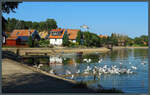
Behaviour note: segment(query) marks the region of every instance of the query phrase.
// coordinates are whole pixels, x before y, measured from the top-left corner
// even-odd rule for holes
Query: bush
[[[38,42],[39,46],[44,47],[48,47],[50,43],[49,44],[49,40],[45,39],[43,39]]]

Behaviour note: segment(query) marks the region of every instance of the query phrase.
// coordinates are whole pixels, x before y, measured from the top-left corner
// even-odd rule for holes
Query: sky
[[[2,15],[6,18],[15,18],[20,20],[31,21],[38,21],[36,22],[44,21],[49,18],[55,19],[57,23],[58,27],[62,28],[77,29],[82,29],[79,27],[85,24],[90,28],[89,31],[97,34],[100,35],[100,34],[105,35],[111,35],[111,33],[118,33],[122,34],[127,35],[132,38],[141,36],[142,35],[148,35],[148,3],[146,2],[22,2],[24,3],[20,3],[18,7],[15,11],[16,11],[16,13],[4,14]]]

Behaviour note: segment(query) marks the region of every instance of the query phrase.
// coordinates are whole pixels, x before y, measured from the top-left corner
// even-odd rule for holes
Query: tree
[[[22,3],[20,2],[2,2],[2,13],[7,13],[8,15],[11,11],[15,13],[15,11],[13,11],[17,8],[18,8],[19,3]],[[3,30],[6,30],[6,24],[7,24],[4,17],[2,15],[2,26]]]
[[[28,41],[28,43],[29,47],[33,47],[33,43],[32,36],[29,36]]]
[[[2,2],[2,12],[5,13],[9,14],[11,11],[15,13],[15,9],[17,9],[19,4],[20,3],[22,2]]]
[[[99,36],[93,33],[88,32],[84,32],[84,45],[90,47],[94,47],[92,46],[96,47],[100,47],[101,45],[100,41],[101,43]]]
[[[47,30],[56,29],[57,27],[57,22],[53,19],[47,19],[45,23],[46,27],[45,29]]]
[[[63,39],[63,46],[69,46],[70,42],[69,43],[69,38],[67,33],[65,33]]]
[[[76,40],[79,44],[80,45],[81,45],[82,33],[80,30],[77,35],[77,39]]]
[[[45,31],[43,30],[48,31],[49,31],[49,30],[57,28],[57,25],[54,19],[48,19],[47,21],[35,22],[30,21],[18,20],[14,18],[10,18],[12,19],[8,18],[7,20],[8,24],[7,22],[7,28],[6,26],[7,31],[11,32],[12,31],[15,29],[35,29],[39,31]]]

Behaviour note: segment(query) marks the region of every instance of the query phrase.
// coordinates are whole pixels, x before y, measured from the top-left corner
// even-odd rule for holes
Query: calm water
[[[99,85],[107,89],[111,88],[115,88],[121,90],[126,93],[148,93],[148,49],[118,49],[120,50],[115,50],[104,54],[102,53],[93,53],[81,55],[75,54],[77,53],[67,54],[63,54],[60,56],[51,56],[43,57],[39,58],[35,57],[24,59],[24,62],[30,65],[37,65],[42,64],[44,65],[39,68],[50,73],[51,70],[53,69],[56,75],[62,76],[63,75],[65,75],[67,76],[63,76],[64,77],[70,79],[72,79],[78,81],[82,81],[86,82],[88,86],[93,88],[95,89],[99,88]],[[84,70],[89,66],[90,68],[94,68],[94,66],[99,67],[103,67],[104,65],[108,65],[108,67],[110,67],[115,65],[118,66],[116,67],[121,69],[123,68],[127,69],[131,69],[131,66],[134,66],[138,68],[135,70],[131,70],[135,73],[131,74],[119,74],[121,75],[113,74],[103,74],[98,78],[94,79],[94,78],[93,74],[83,74]],[[73,76],[68,76],[66,74],[67,69],[68,70]],[[92,60],[90,62],[86,62],[83,60],[88,59]],[[77,71],[80,70],[80,74],[76,74]],[[103,60],[100,63],[99,61],[98,63],[99,59]],[[140,63],[145,63],[144,65]]]

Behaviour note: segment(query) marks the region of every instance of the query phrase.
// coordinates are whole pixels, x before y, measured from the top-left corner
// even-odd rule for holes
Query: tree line
[[[46,21],[36,22],[28,21],[20,20],[13,18],[9,18],[5,21],[7,21],[7,23],[5,23],[5,31],[10,32],[11,32],[15,29],[35,29],[39,31],[43,31],[43,30],[47,31],[52,29],[56,29],[57,27],[57,21],[56,23],[55,19],[47,19]]]
[[[102,47],[110,45],[110,44],[114,46],[148,46],[148,37],[147,35],[143,35],[139,37],[132,38],[127,36],[128,35],[116,34],[118,33],[113,33],[109,36],[108,37],[104,37],[100,38],[97,34],[89,32],[90,31],[79,31],[77,37],[76,41],[78,42],[74,43],[70,42],[67,36],[68,36],[66,33],[63,39],[63,45],[66,46],[70,46],[74,47],[79,46],[94,47]]]

